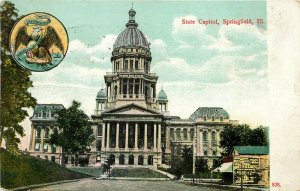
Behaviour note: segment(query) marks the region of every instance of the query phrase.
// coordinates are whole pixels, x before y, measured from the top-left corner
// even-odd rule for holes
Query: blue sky
[[[255,21],[259,18],[266,20],[266,1],[260,1],[148,1],[133,1],[133,6],[137,13],[135,18],[139,28],[146,36],[151,43],[152,61],[151,70],[159,75],[158,90],[163,86],[169,98],[169,109],[172,115],[178,115],[184,118],[192,114],[199,106],[217,106],[225,108],[230,114],[232,119],[237,119],[244,123],[249,123],[255,126],[261,124],[266,125],[266,114],[268,99],[268,74],[266,32],[266,25],[256,25]],[[103,75],[111,70],[110,56],[113,44],[118,34],[123,31],[128,20],[128,11],[131,7],[131,1],[55,1],[22,0],[14,2],[20,16],[38,11],[50,13],[59,19],[66,27],[69,38],[69,49],[66,57],[60,65],[50,71],[39,73],[33,73],[32,78],[34,87],[30,90],[39,103],[61,103],[68,107],[74,98],[82,103],[82,107],[87,114],[91,115],[95,107],[95,96],[104,83]],[[181,25],[181,18],[190,19],[218,19],[221,24],[208,26],[202,25]],[[221,25],[223,19],[252,19],[255,25]],[[28,126],[28,121],[23,123]]]

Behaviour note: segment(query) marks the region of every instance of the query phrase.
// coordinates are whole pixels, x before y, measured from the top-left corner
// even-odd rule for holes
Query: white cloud
[[[117,37],[117,35],[111,34],[103,36],[103,37],[100,43],[93,46],[87,47],[89,46],[77,39],[74,40],[70,42],[69,47],[69,51],[72,52],[78,52],[91,54],[101,52],[106,52],[104,53],[110,52],[112,51],[113,45]]]

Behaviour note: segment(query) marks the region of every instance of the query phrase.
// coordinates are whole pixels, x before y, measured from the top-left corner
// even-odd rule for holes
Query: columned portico
[[[117,127],[116,132],[116,148],[118,151],[119,147],[119,123],[117,123],[117,125],[116,129]]]
[[[110,139],[110,123],[108,123],[106,124],[107,128],[107,131],[106,136],[107,134],[106,141],[106,149],[109,149],[110,147],[109,141]]]
[[[159,153],[161,150],[161,124],[158,124],[158,147],[157,145],[158,148]]]
[[[126,132],[125,145],[125,150],[128,150],[128,130],[129,126],[128,128],[129,125],[127,121],[126,126]]]
[[[135,142],[134,146],[134,150],[137,151],[138,149],[138,123],[136,123],[135,126],[135,140],[134,144]]]
[[[147,151],[147,124],[145,124],[144,129],[144,150]]]

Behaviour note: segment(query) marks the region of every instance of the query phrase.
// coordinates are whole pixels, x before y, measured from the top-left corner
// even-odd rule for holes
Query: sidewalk
[[[66,183],[75,182],[82,180],[88,179],[92,179],[94,177],[91,177],[89,178],[76,179],[70,180],[66,180],[53,182],[38,184],[30,185],[22,187],[11,188],[10,190],[15,191],[21,191],[36,188],[47,186],[53,185]]]
[[[163,171],[157,169],[151,168],[153,170],[163,174],[167,176],[171,179],[174,179],[175,177],[175,176],[167,172]]]
[[[198,182],[197,180],[197,182],[193,184],[195,185],[199,185],[210,186],[215,186],[213,187],[217,186],[225,188],[240,188],[240,186],[236,185],[224,185],[220,184],[219,186],[219,184],[215,182],[216,183],[210,182]],[[264,188],[251,186],[243,185],[244,189],[249,189],[263,191],[267,191],[271,190],[268,188]],[[183,180],[177,181],[182,183],[184,184],[188,184],[192,185],[192,183],[190,179],[187,181],[188,180]]]

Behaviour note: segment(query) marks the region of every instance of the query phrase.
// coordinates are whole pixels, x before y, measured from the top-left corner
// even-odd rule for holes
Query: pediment
[[[161,115],[160,113],[153,110],[149,109],[133,104],[129,104],[129,105],[122,106],[118,108],[115,108],[111,110],[105,112],[105,114],[112,114],[129,115]]]

